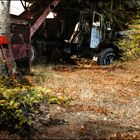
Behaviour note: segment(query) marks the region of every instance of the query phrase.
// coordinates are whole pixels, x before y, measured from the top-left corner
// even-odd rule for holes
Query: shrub
[[[0,121],[0,126],[5,126],[9,128],[19,129],[23,130],[25,126],[31,126],[34,115],[38,112],[37,109],[38,104],[43,101],[44,97],[48,92],[48,90],[40,87],[36,87],[23,86],[19,84],[16,85],[15,83],[13,84],[14,79],[8,78],[5,82],[5,78],[1,78],[0,76]]]
[[[137,21],[139,20],[133,20],[133,22],[129,25],[129,29],[130,29],[126,34],[126,35],[123,39],[119,41],[119,43],[122,49],[123,49],[122,60],[127,61],[125,60],[130,60],[135,59],[139,57],[140,57],[140,20],[139,23]]]
[[[30,86],[24,86],[20,84],[16,83],[18,82],[12,78],[4,78],[0,77],[0,122],[0,127],[2,130],[4,125],[5,126],[11,130],[11,128],[14,130],[20,130],[22,133],[24,129],[30,128],[31,125],[32,127],[33,122],[38,114],[42,114],[43,113],[39,108],[41,103],[45,102],[49,104],[66,104],[70,102],[70,99],[67,99],[60,96],[52,96],[49,94],[50,90],[48,89],[37,86],[36,87]]]

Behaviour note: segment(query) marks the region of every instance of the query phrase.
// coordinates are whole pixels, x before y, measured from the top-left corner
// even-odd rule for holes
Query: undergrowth
[[[133,20],[131,24],[129,26],[129,31],[127,31],[125,37],[119,41],[119,44],[123,50],[122,59],[124,61],[136,59],[139,57],[140,57],[140,20],[138,19],[134,19],[136,20]]]
[[[40,113],[42,111],[39,109],[40,103],[44,102],[42,103],[46,102],[46,105],[52,103],[59,104],[59,105],[67,102],[67,99],[60,97],[51,96],[49,92],[50,92],[50,90],[46,88],[29,86],[24,86],[20,84],[12,78],[6,78],[0,77],[0,131],[1,131],[6,128],[6,129],[15,130],[19,130],[19,132],[22,132],[26,130],[28,131],[29,130],[27,129],[32,127],[33,120],[35,119],[36,114]]]

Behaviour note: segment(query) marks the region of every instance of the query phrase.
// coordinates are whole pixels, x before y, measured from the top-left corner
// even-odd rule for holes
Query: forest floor
[[[70,104],[65,105],[49,104],[49,113],[50,121],[40,125],[38,131],[33,138],[40,139],[140,139],[140,59],[135,60],[128,62],[118,63],[108,66],[103,67],[99,66],[93,61],[85,59],[81,59],[83,60],[77,61],[77,65],[65,65],[47,66],[49,67],[41,66],[37,66],[32,69],[32,72],[36,75],[32,77],[32,82],[39,85],[52,89],[51,94],[53,95],[60,96],[63,98],[70,98],[71,100]]]
[[[51,65],[47,66],[43,65],[34,66],[32,69],[33,76],[26,76],[34,86],[41,86],[50,89],[52,95],[58,96],[62,98],[66,98],[70,99],[70,102],[66,104],[41,104],[41,108],[44,113],[44,121],[35,123],[36,131],[33,137],[35,139],[110,139],[136,139],[140,139],[140,59],[122,63],[118,62],[110,66],[105,66],[103,67],[99,66],[93,61],[85,59],[81,59],[76,61],[76,65]]]

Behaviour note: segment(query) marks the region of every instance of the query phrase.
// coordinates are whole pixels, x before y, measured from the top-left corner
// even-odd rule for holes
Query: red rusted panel
[[[28,58],[30,57],[30,45],[27,43],[23,44],[17,44],[11,45],[12,53],[13,53],[14,59]]]
[[[36,31],[45,20],[47,15],[54,9],[51,9],[56,7],[56,5],[61,1],[59,0],[52,0],[50,4],[49,3],[42,8],[37,11],[29,12],[30,11],[25,11],[18,17],[20,18],[16,18],[14,17],[13,21],[12,19],[11,34],[12,32],[11,39],[11,47],[13,54],[14,59],[29,58],[31,57],[30,48],[31,50],[29,43],[30,45],[30,42],[31,38]],[[27,25],[25,21],[23,25],[23,23],[17,22],[19,19],[19,22],[21,17],[22,21],[24,19],[26,19],[28,23]],[[15,22],[15,23],[12,22],[16,21]]]
[[[15,60],[20,59],[29,58],[31,57],[28,52],[29,52],[30,47],[29,44],[30,40],[29,35],[30,37],[29,32],[29,27],[28,25],[16,24],[15,23],[11,25],[11,34],[12,32],[11,39],[11,47],[14,59],[17,59]]]
[[[8,44],[9,42],[7,36],[0,36],[0,44]]]
[[[16,44],[23,43],[21,44],[25,43],[29,43],[30,39],[28,38],[30,37],[29,32],[29,25],[15,24],[12,23],[11,28],[11,34],[12,32],[11,39],[11,44]]]

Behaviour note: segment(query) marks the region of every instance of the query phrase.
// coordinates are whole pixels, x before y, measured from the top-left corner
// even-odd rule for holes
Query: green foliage
[[[18,84],[11,78],[6,78],[8,79],[2,78],[0,76],[0,121],[0,125],[2,129],[2,126],[6,126],[7,128],[11,128],[15,129],[24,130],[28,126],[32,126],[32,121],[33,121],[36,114],[40,112],[39,107],[40,103],[43,102],[54,103],[58,104],[65,103],[65,99],[59,98],[53,96],[53,97],[48,94],[51,91],[49,90],[41,87],[23,86],[19,84]]]
[[[120,0],[116,1],[117,0],[109,0],[107,1],[99,1],[98,4],[98,8],[101,13],[103,13],[106,19],[104,20],[108,20],[111,24],[113,32],[114,31],[119,30],[117,31],[121,31],[127,28],[129,26],[127,26],[128,24],[134,16],[139,14],[140,8],[139,10],[140,4],[138,1],[132,0],[134,1],[128,0],[122,0],[124,1]]]
[[[4,79],[0,78],[0,116],[0,125],[2,125],[6,124],[8,128],[9,127],[18,128],[22,128],[26,125],[31,125],[33,116],[36,112],[36,110],[35,105],[39,103],[41,100],[40,94],[37,93],[41,93],[41,91],[33,89],[32,87],[22,87],[18,85],[15,87],[10,86],[10,87],[7,86]],[[11,83],[9,79],[9,83]]]
[[[6,68],[5,60],[1,59],[1,57],[0,57],[0,75],[7,75],[8,73],[7,69]],[[1,53],[1,52],[0,52]],[[1,55],[1,54],[0,55]]]
[[[137,20],[133,20],[132,24],[128,26],[130,27],[130,29],[126,34],[126,35],[123,39],[119,41],[119,43],[122,49],[123,49],[122,60],[127,61],[125,60],[137,59],[135,58],[140,57],[140,24],[136,23],[138,24],[134,24],[138,21]]]
[[[48,96],[48,98],[47,102],[50,104],[54,104],[63,105],[61,104],[65,105],[63,104],[69,104],[70,103],[72,99],[61,97],[63,96],[57,96],[59,97],[55,96]]]

